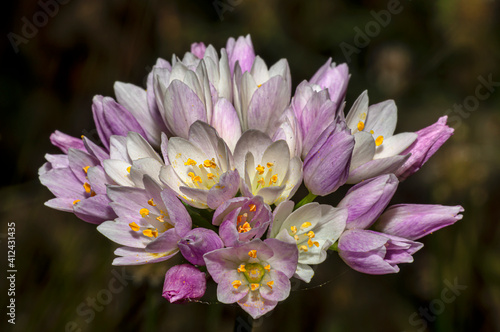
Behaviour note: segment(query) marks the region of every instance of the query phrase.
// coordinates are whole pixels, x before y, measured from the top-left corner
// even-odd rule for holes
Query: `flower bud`
[[[167,299],[171,303],[182,303],[192,299],[199,299],[204,295],[206,288],[206,280],[205,273],[201,272],[195,267],[189,264],[184,264],[180,265],[177,265],[169,269],[166,274],[164,283],[162,296]]]
[[[183,256],[191,263],[195,265],[205,265],[203,258],[204,254],[214,250],[219,249],[224,247],[222,240],[214,231],[203,228],[195,228],[187,233],[177,244]]]
[[[319,85],[323,89],[328,89],[330,99],[338,105],[342,102],[345,96],[346,91],[350,75],[349,74],[348,66],[344,63],[337,66],[334,62],[333,64],[330,58],[313,76],[308,82]]]

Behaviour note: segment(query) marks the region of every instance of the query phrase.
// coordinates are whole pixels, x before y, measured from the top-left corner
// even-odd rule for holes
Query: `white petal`
[[[294,201],[286,201],[279,204],[275,209],[273,213],[273,222],[272,227],[268,236],[270,238],[275,238],[282,229],[282,224],[292,212],[294,207]]]
[[[357,131],[357,126],[360,121],[365,122],[367,117],[368,111],[368,104],[369,102],[367,90],[365,90],[356,100],[348,113],[346,118],[346,122],[347,126],[351,129],[353,133]]]
[[[397,155],[405,150],[417,139],[418,135],[415,133],[409,132],[404,133],[400,133],[390,137],[384,140],[382,144],[376,148],[376,152],[373,159],[379,159]]]
[[[358,132],[354,134],[355,144],[353,151],[351,160],[350,169],[353,170],[362,165],[372,160],[375,153],[375,142],[371,134],[364,132]]]
[[[378,136],[382,136],[386,139],[393,135],[396,127],[397,121],[397,108],[395,102],[392,100],[388,100],[383,102],[370,106],[368,110],[368,114],[364,129],[364,131],[368,132],[373,131],[373,136],[375,140]]]
[[[161,158],[156,152],[149,144],[140,134],[133,132],[129,132],[127,136],[127,147],[128,153],[131,159],[131,160],[135,160],[143,158],[151,158],[156,159],[159,163],[163,164],[163,160]]]
[[[128,162],[129,162],[131,165],[132,161],[129,156],[127,150],[127,138],[123,136],[113,135],[110,139],[110,159],[114,159],[121,160]]]
[[[296,272],[293,277],[295,277],[308,283],[309,283],[314,275],[314,271],[309,265],[305,264],[298,263]]]
[[[128,186],[133,187],[135,183],[131,180],[129,172],[126,169],[132,165],[124,161],[118,160],[109,159],[103,161],[103,166],[106,173],[109,177],[119,185],[124,186]]]

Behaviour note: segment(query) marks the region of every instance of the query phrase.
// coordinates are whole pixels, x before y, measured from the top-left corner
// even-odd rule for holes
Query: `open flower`
[[[326,252],[331,245],[335,243],[344,230],[346,224],[347,214],[347,209],[339,208],[334,208],[328,205],[321,205],[317,203],[309,203],[299,208],[293,212],[294,202],[288,201],[280,204],[274,211],[274,219],[272,227],[269,233],[269,237],[278,239],[296,245],[299,252],[297,269],[294,276],[306,282],[310,282],[315,273],[310,265],[320,264],[328,257]]]
[[[263,240],[257,239],[238,247],[218,249],[204,255],[207,269],[214,281],[218,284],[217,291],[217,297],[220,302],[228,304],[236,302],[255,319],[260,317],[274,308],[278,302],[288,298],[290,291],[290,279],[293,275],[297,265],[298,252],[296,245],[273,239]]]
[[[145,189],[119,186],[108,186],[108,196],[112,201],[111,205],[118,216],[114,221],[107,221],[98,226],[98,231],[113,241],[124,246],[114,252],[118,257],[113,261],[113,265],[134,265],[160,262],[168,259],[179,251],[177,244],[190,230],[192,223],[191,218],[183,205],[169,188],[162,188],[152,179],[146,175],[143,181]]]
[[[233,168],[229,149],[225,143],[218,135],[214,128],[198,120],[190,127],[189,140],[178,137],[169,138],[167,152],[169,165],[162,167],[160,174],[160,180],[171,188],[187,203],[195,207],[215,209],[225,201],[235,196],[238,190],[240,179],[238,171]]]
[[[205,274],[192,265],[186,264],[172,266],[166,273],[163,289],[163,296],[171,303],[182,303],[200,298],[204,295],[206,288],[206,278]]]
[[[282,201],[289,199],[296,191],[300,185],[302,178],[302,162],[298,156],[291,158],[289,148],[286,142],[282,140],[274,142],[265,134],[256,130],[247,130],[241,137],[236,146],[234,156],[235,164],[242,178],[241,190],[243,195],[251,197],[257,195],[262,196],[266,204],[278,204]]]
[[[340,238],[338,246],[339,255],[344,261],[348,265],[355,270],[364,273],[377,275],[382,274],[395,273],[399,272],[398,264],[403,263],[409,263],[413,262],[413,254],[424,246],[424,244],[399,237],[367,230],[355,229],[351,229],[344,232]]]

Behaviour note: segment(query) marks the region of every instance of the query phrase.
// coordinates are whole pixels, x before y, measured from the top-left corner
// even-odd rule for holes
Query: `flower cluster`
[[[182,254],[183,264],[172,267],[166,272],[163,296],[171,302],[183,302],[203,297],[209,278],[218,284],[217,297],[221,303],[237,303],[254,318],[262,316],[288,297],[292,278],[310,282],[314,275],[315,266],[325,261],[328,250],[336,251],[348,266],[365,274],[398,273],[400,264],[413,262],[412,255],[423,246],[418,239],[461,219],[462,206],[400,204],[387,207],[399,183],[419,169],[453,133],[444,116],[434,124],[419,131],[395,134],[397,109],[393,100],[370,105],[367,91],[363,92],[344,116],[345,97],[349,76],[347,64],[336,65],[329,59],[309,80],[299,83],[292,97],[292,82],[288,62],[283,59],[269,67],[254,51],[250,36],[228,39],[226,47],[218,51],[211,45],[196,42],[182,59],[175,56],[169,61],[159,59],[147,78],[147,90],[129,83],[115,82],[115,98],[98,96],[93,99],[92,111],[100,141],[96,144],[86,137],[76,138],[57,131],[50,137],[52,144],[61,149],[63,154],[46,155],[47,162],[39,169],[40,181],[56,196],[45,204],[55,209],[72,212],[80,219],[97,225],[97,231],[122,246],[115,250],[114,265],[134,265],[160,262]],[[329,195],[346,183],[354,184],[336,207],[314,202],[315,197]],[[302,184],[310,193],[296,205],[291,199]]]

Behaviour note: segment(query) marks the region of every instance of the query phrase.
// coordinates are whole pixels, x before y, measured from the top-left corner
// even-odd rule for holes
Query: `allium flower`
[[[335,243],[344,230],[347,218],[347,209],[339,208],[334,208],[328,205],[321,205],[317,203],[310,203],[303,206],[292,212],[294,204],[291,200],[280,204],[274,211],[274,220],[269,235],[269,237],[297,245],[299,252],[297,269],[294,276],[306,282],[310,282],[315,273],[310,265],[314,265],[322,263],[326,258],[328,248]]]
[[[178,137],[169,138],[167,150],[168,164],[161,169],[160,179],[171,188],[187,203],[195,207],[215,209],[225,201],[235,196],[238,190],[240,179],[238,171],[233,168],[231,152],[225,143],[217,134],[214,128],[198,120],[190,127],[189,140]]]
[[[223,248],[224,244],[222,240],[214,231],[204,228],[198,227],[190,231],[178,241],[178,246],[182,254],[188,261],[194,265],[205,265],[203,258],[204,254],[217,249]]]
[[[279,204],[280,202],[290,198],[296,191],[300,185],[302,177],[302,162],[298,156],[291,158],[289,148],[286,142],[281,140],[274,142],[265,134],[259,131],[253,130],[247,130],[241,137],[236,146],[234,155],[235,165],[239,172],[242,179],[241,184],[241,191],[243,195],[251,197],[257,195],[262,196],[266,204]]]
[[[375,225],[375,229],[381,232],[414,240],[418,239],[444,227],[451,225],[463,217],[460,213],[464,211],[463,207],[459,206],[448,206],[420,204],[400,204],[389,207],[382,215],[379,220]]]
[[[416,242],[403,238],[391,235],[379,233],[374,231],[357,229],[351,229],[344,232],[340,238],[338,246],[339,255],[344,261],[348,265],[355,270],[363,273],[372,274],[382,274],[395,273],[399,272],[398,264],[403,263],[409,263],[413,262],[413,254],[424,246],[422,243]]]
[[[304,161],[303,171],[304,173],[304,182],[306,186],[312,194],[324,196],[336,191],[341,185],[345,184],[349,174],[349,169],[351,161],[351,156],[354,146],[354,138],[350,135],[343,122],[332,124],[325,129],[312,147]]]
[[[447,120],[447,116],[443,116],[434,124],[418,131],[416,133],[418,137],[413,144],[401,153],[402,155],[410,153],[410,157],[395,173],[401,181],[403,180],[420,169],[427,161],[446,141],[453,134],[454,129],[446,125]]]
[[[169,188],[161,188],[156,182],[146,175],[143,181],[145,189],[119,186],[108,186],[108,196],[112,201],[111,205],[118,216],[114,221],[107,221],[98,226],[97,230],[113,241],[124,246],[114,252],[118,257],[113,261],[113,265],[134,265],[159,262],[169,259],[179,251],[177,244],[190,230],[192,225],[191,218],[183,205]]]
[[[334,62],[333,64],[331,57],[313,76],[309,81],[309,83],[317,85],[321,87],[321,89],[327,89],[329,93],[329,98],[339,107],[345,96],[350,75],[349,76],[348,68],[347,64],[344,63],[337,66]]]
[[[368,96],[365,90],[354,103],[346,118],[347,126],[350,128],[355,139],[355,144],[352,156],[349,178],[346,183],[357,183],[363,180],[382,174],[393,173],[407,161],[410,155],[399,155],[417,139],[417,133],[401,133],[393,136],[396,127],[397,117],[397,108],[393,100],[389,100],[375,105],[368,106]]]
[[[237,246],[256,238],[260,238],[266,231],[272,220],[272,213],[270,207],[266,204],[261,196],[255,196],[253,197],[236,197],[222,204],[214,213],[213,219],[216,223],[222,221],[219,231],[221,237],[227,247]]]
[[[171,303],[181,303],[200,298],[204,295],[206,288],[206,278],[205,274],[192,265],[186,264],[172,266],[166,273],[163,289],[163,296]]]
[[[46,202],[45,205],[58,210],[75,213],[77,217],[87,222],[96,224],[117,217],[109,205],[110,201],[106,195],[106,184],[111,182],[106,178],[102,165],[102,160],[109,157],[107,152],[93,143],[85,137],[81,140],[57,131],[51,135],[51,142],[66,154],[46,155],[47,162],[39,170],[39,181],[48,188],[56,197]]]
[[[208,271],[217,285],[217,297],[220,302],[229,304],[236,302],[255,319],[260,317],[274,308],[278,302],[288,298],[290,290],[290,279],[294,274],[297,264],[298,253],[296,245],[273,239],[260,240],[256,239],[241,246],[216,250],[204,255]]]

